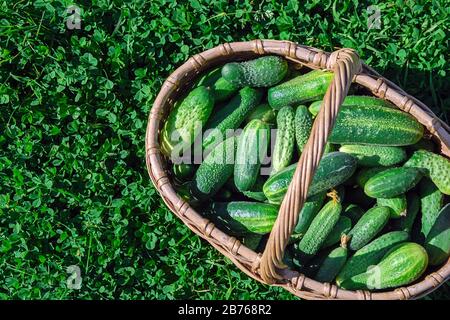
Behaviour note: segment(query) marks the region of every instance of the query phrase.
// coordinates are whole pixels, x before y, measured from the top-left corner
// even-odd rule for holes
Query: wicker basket
[[[332,284],[318,282],[285,267],[282,262],[285,247],[298,219],[298,213],[304,204],[309,185],[322,155],[327,139],[335,121],[338,110],[347,93],[352,82],[368,89],[376,96],[391,102],[400,109],[409,113],[422,123],[440,148],[440,154],[450,157],[450,129],[448,125],[436,117],[429,108],[394,84],[381,76],[368,66],[360,62],[359,58],[353,50],[344,49],[331,53],[285,41],[265,40],[255,40],[248,42],[226,43],[192,57],[168,77],[158,95],[150,112],[146,135],[146,162],[149,175],[167,206],[178,217],[194,232],[207,241],[249,276],[263,283],[282,287],[299,297],[307,299],[378,299],[389,300],[418,298],[436,289],[450,277],[450,259],[439,269],[423,277],[412,286],[397,288],[392,291],[379,292],[343,290]],[[259,254],[243,245],[237,239],[222,232],[211,222],[198,213],[175,192],[166,170],[166,160],[161,153],[159,143],[159,133],[164,120],[180,93],[188,89],[194,78],[212,68],[227,62],[254,58],[266,54],[280,55],[300,66],[312,69],[327,69],[333,71],[335,76],[324,98],[324,104],[315,120],[311,134],[299,161],[292,181],[281,205],[278,217],[274,225],[263,254]]]

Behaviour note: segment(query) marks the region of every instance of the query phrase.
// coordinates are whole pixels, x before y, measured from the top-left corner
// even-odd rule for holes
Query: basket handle
[[[268,283],[273,283],[283,278],[279,273],[280,269],[287,268],[283,262],[284,250],[298,221],[300,211],[306,200],[309,186],[323,154],[326,143],[335,123],[337,114],[355,75],[361,72],[361,62],[356,52],[351,49],[345,48],[334,52],[329,56],[326,67],[334,72],[334,77],[325,94],[322,105],[313,125],[310,135],[299,160],[292,180],[280,207],[278,216],[270,234],[267,244],[261,258],[259,272],[262,279]]]

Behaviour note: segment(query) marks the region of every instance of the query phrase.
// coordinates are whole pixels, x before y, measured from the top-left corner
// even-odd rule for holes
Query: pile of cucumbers
[[[364,88],[353,87],[341,107],[318,168],[309,189],[307,201],[299,213],[298,221],[285,254],[285,264],[321,282],[334,282],[343,289],[385,289],[406,285],[418,279],[428,267],[435,268],[446,262],[450,253],[450,160],[434,152],[435,146],[420,123],[412,116],[397,109],[387,101],[360,94]],[[193,89],[181,100],[176,103],[161,131],[160,140],[162,153],[174,164],[171,171],[178,194],[227,233],[240,238],[248,247],[261,252],[277,217],[280,205],[291,181],[299,158],[309,137],[315,116],[319,113],[324,95],[333,78],[332,72],[318,70],[305,73],[290,68],[286,60],[278,56],[264,56],[253,60],[229,63],[206,74],[193,85]],[[196,163],[194,150],[200,150],[201,161]]]

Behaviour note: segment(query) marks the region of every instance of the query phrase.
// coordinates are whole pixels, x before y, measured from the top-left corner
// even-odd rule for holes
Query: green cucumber
[[[368,180],[380,172],[384,171],[386,169],[382,167],[374,167],[372,168],[364,168],[359,171],[356,176],[357,185],[363,189]]]
[[[247,191],[251,189],[260,173],[261,162],[266,154],[267,152],[270,140],[270,129],[268,125],[260,120],[255,119],[247,124],[238,139],[238,144],[236,154],[236,162],[234,168],[234,181],[236,186],[239,191]]]
[[[181,163],[179,164],[173,164],[172,171],[173,172],[176,179],[181,182],[189,180],[194,174],[195,170],[195,166],[192,164]]]
[[[356,168],[356,159],[352,156],[348,154],[339,152],[333,152],[323,156],[316,171],[308,192],[309,197],[328,190],[340,184],[350,177],[354,172]],[[293,164],[278,172],[268,178],[263,187],[263,190],[269,202],[279,204],[281,203],[291,181],[297,164]]]
[[[279,56],[264,56],[253,60],[241,62],[231,62],[224,65],[222,69],[222,77],[229,82],[240,87],[248,86],[253,87],[270,87],[275,85],[281,81],[287,75],[288,65],[285,59]]]
[[[390,217],[396,219],[406,216],[407,212],[407,201],[406,196],[407,195],[403,194],[392,198],[377,198],[377,205],[380,206],[384,206],[390,208],[391,212]]]
[[[415,168],[401,167],[390,168],[380,172],[371,177],[364,185],[364,192],[369,196],[375,198],[391,198],[404,193],[411,189],[419,182],[423,175],[421,170]]]
[[[425,239],[436,220],[443,205],[444,201],[444,196],[437,187],[431,180],[427,179],[423,179],[419,185],[420,193],[421,210],[422,214],[421,221],[421,233]]]
[[[209,134],[205,134],[203,142],[203,149],[207,154],[216,145],[224,140],[227,136],[227,131],[237,130],[247,116],[259,103],[262,97],[262,91],[248,87],[245,87],[240,90],[238,95],[234,97],[232,102],[229,103],[237,106],[231,113],[226,115]]]
[[[259,234],[251,233],[243,236],[242,241],[243,244],[250,249],[254,251],[256,251],[263,237],[263,235]]]
[[[197,87],[200,86],[204,86],[208,88],[213,88],[213,87],[216,82],[221,76],[221,68],[219,67],[210,71],[203,76],[199,79],[195,86]]]
[[[309,227],[312,221],[322,207],[323,203],[325,199],[325,191],[309,198],[305,203],[301,211],[300,210],[298,221],[293,233],[297,235],[304,235]]]
[[[256,107],[247,117],[245,121],[245,123],[247,123],[254,119],[258,119],[262,121],[271,125],[274,125],[276,122],[276,114],[274,110],[267,103],[263,103]]]
[[[171,157],[173,152],[179,155],[189,148],[200,133],[202,128],[206,123],[212,111],[214,104],[214,97],[210,90],[203,86],[201,86],[192,90],[170,113],[165,123],[161,133],[161,150],[164,155]]]
[[[313,123],[313,120],[310,113],[304,105],[301,105],[297,107],[295,115],[295,137],[299,153],[301,154],[306,143],[310,135]]]
[[[338,151],[349,153],[355,156],[358,160],[358,164],[361,166],[373,167],[384,166],[392,166],[406,160],[406,153],[403,148],[399,147],[385,146],[354,145],[353,145],[342,145]]]
[[[343,235],[345,235],[350,231],[352,227],[352,224],[351,219],[343,215],[341,216],[340,216],[338,221],[335,226],[331,232],[325,240],[322,246],[322,248],[326,248],[334,245],[340,242]]]
[[[239,87],[234,84],[229,82],[222,77],[220,77],[214,84],[212,88],[213,90],[214,97],[216,102],[221,102],[226,100],[231,97],[238,91]]]
[[[358,144],[369,145],[392,146],[402,146],[414,144],[422,138],[424,130],[423,126],[413,117],[407,113],[393,108],[360,106],[343,106],[338,113],[334,127],[330,136],[328,142],[335,144]]]
[[[298,104],[323,98],[331,82],[334,75],[329,71],[315,70],[305,74],[294,78],[269,89],[268,92],[268,101],[272,108],[277,110],[285,106]]]
[[[402,286],[409,284],[418,279],[424,272],[428,265],[428,258],[427,253],[423,247],[418,244],[411,242],[405,242],[397,245],[390,250],[377,265],[365,272],[354,276],[342,282],[340,286],[345,289],[349,290],[368,289],[384,289]]]
[[[341,106],[348,106],[352,107],[353,106],[384,107],[393,108],[394,106],[385,100],[370,96],[358,96],[350,95],[346,97],[343,102]],[[310,106],[309,110],[313,116],[317,116],[320,109],[321,103],[322,105],[322,100],[313,102]]]
[[[440,155],[424,150],[419,150],[414,152],[410,159],[403,165],[406,167],[411,167],[420,168],[424,170],[441,192],[447,195],[450,195],[450,160]]]
[[[316,254],[319,250],[328,236],[332,231],[339,219],[342,208],[340,201],[336,198],[329,201],[319,212],[314,219],[303,237],[299,243],[297,248],[300,259],[307,260]]]
[[[321,282],[327,282],[329,283],[333,281],[346,262],[348,255],[348,250],[345,246],[341,246],[336,248],[330,252],[321,265],[315,277],[315,280]]]
[[[272,156],[272,165],[273,169],[272,173],[277,172],[286,167],[291,163],[294,149],[295,138],[295,134],[294,121],[295,115],[294,110],[288,106],[281,109],[280,110],[277,115],[277,131],[274,149]]]
[[[263,176],[258,176],[255,183],[252,188],[251,190],[246,191],[242,192],[245,196],[251,199],[256,200],[261,202],[265,202],[267,199],[262,189],[265,181],[262,177]],[[237,190],[237,189],[234,184],[235,189]]]
[[[400,243],[407,241],[409,238],[409,234],[404,231],[393,231],[382,235],[357,251],[355,253],[346,263],[336,278],[336,283],[340,286],[343,281],[356,275],[366,272],[369,266],[377,264],[391,248]]]
[[[406,216],[401,217],[399,221],[399,229],[405,231],[409,233],[411,233],[416,218],[420,209],[420,203],[418,195],[414,192],[411,192],[407,194],[407,207]]]
[[[207,199],[216,193],[227,181],[233,175],[235,155],[237,143],[235,137],[230,137],[215,147],[199,166],[196,172],[193,180],[192,189],[193,194],[199,199]]]
[[[347,236],[351,237],[348,247],[352,250],[358,250],[364,246],[372,240],[384,227],[387,223],[389,219],[390,215],[390,209],[387,207],[373,207],[366,212],[349,232]]]
[[[354,225],[363,215],[365,213],[363,209],[357,205],[355,204],[348,204],[344,210],[343,215],[349,218],[351,222],[351,225]]]
[[[270,232],[277,217],[279,208],[273,205],[265,203],[240,201],[236,201],[232,202],[215,202],[209,207],[205,213],[208,218],[214,219],[219,226],[225,228],[231,232],[229,233],[240,235],[245,235],[249,233],[265,234]]]
[[[437,265],[441,265],[449,257],[450,251],[450,204],[448,204],[442,208],[439,214],[427,236],[425,242],[425,248],[428,253],[430,265],[436,266]]]

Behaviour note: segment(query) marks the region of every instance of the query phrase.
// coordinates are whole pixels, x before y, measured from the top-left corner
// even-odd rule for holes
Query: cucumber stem
[[[336,203],[340,202],[340,197],[339,199],[338,192],[334,189],[333,189],[325,195],[327,195],[327,196],[331,198],[334,203]]]
[[[344,248],[347,248],[347,243],[349,242],[350,238],[351,237],[345,234],[342,234],[341,237],[341,241],[340,246]]]

